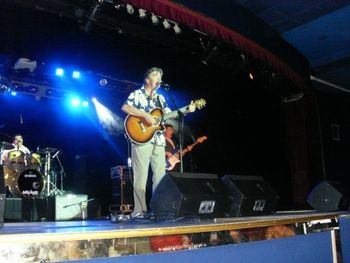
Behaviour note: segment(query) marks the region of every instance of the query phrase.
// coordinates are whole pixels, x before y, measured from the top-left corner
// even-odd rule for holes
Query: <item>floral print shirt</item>
[[[130,94],[124,104],[127,104],[134,107],[138,109],[150,113],[153,109],[157,108],[161,108],[164,112],[164,113],[168,113],[172,111],[171,110],[168,105],[165,99],[162,95],[155,93],[153,97],[153,100],[146,92],[144,86],[140,87],[142,88],[136,90],[131,93]],[[150,142],[151,143],[162,146],[165,146],[166,144],[164,135],[162,131],[158,132],[157,132]]]

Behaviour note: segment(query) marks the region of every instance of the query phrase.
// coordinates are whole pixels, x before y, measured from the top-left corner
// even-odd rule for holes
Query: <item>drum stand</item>
[[[44,175],[46,179],[46,197],[50,197],[49,196],[58,194],[61,195],[63,194],[61,190],[58,189],[56,185],[57,181],[57,174],[53,171],[51,171],[51,154],[50,152],[46,152],[45,154],[45,158]],[[62,181],[61,183],[61,188],[62,186]],[[53,179],[53,183],[52,181],[51,179]]]

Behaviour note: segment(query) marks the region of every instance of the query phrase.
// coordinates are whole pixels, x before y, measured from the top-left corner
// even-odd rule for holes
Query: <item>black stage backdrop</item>
[[[6,62],[12,64],[15,58],[28,57],[48,64],[58,62],[62,65],[73,65],[85,69],[112,75],[118,78],[141,82],[145,70],[151,66],[159,66],[165,70],[164,80],[174,87],[167,96],[174,96],[176,102],[180,107],[188,103],[190,98],[206,98],[207,106],[186,119],[186,124],[191,128],[193,136],[187,136],[186,143],[191,143],[191,139],[204,135],[208,137],[207,141],[197,146],[192,153],[185,158],[185,170],[190,171],[221,174],[238,174],[261,175],[272,184],[280,196],[279,209],[289,209],[291,199],[285,130],[284,108],[279,95],[258,79],[251,80],[239,70],[234,73],[218,66],[204,65],[197,57],[152,43],[120,36],[115,38],[82,34],[77,25],[46,14],[33,13],[27,10],[18,10],[2,17],[9,23],[2,23],[1,52],[6,55]],[[62,101],[44,98],[37,100],[33,97],[19,94],[15,97],[0,95],[0,129],[2,140],[9,140],[5,136],[20,133],[25,137],[25,143],[33,152],[38,147],[54,147],[62,150],[60,157],[68,177],[64,178],[64,189],[79,193],[87,193],[91,197],[97,197],[102,205],[105,215],[112,198],[110,171],[111,167],[127,163],[127,144],[123,135],[110,135],[101,129],[91,104],[89,111],[82,113],[70,113]],[[99,89],[94,95],[118,116],[126,117],[119,109],[126,97],[125,93],[110,93]],[[89,91],[89,82],[84,87]],[[39,26],[45,23],[45,27]]]

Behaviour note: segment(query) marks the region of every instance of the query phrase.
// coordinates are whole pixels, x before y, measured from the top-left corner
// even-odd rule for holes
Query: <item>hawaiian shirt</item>
[[[150,113],[153,109],[157,108],[161,108],[164,112],[164,113],[168,113],[172,111],[171,110],[168,105],[165,99],[162,95],[155,93],[153,97],[153,100],[146,92],[144,86],[141,87],[141,88],[134,91],[130,94],[124,104],[127,104],[134,107],[138,109]],[[157,132],[150,142],[157,145],[164,146],[166,145],[165,138],[163,132]]]

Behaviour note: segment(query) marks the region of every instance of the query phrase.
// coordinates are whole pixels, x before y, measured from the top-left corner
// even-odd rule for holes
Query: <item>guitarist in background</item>
[[[164,132],[166,141],[165,156],[166,154],[166,170],[169,171],[179,172],[181,171],[180,167],[181,161],[180,162],[181,156],[182,155],[183,156],[187,153],[191,152],[194,147],[195,146],[200,143],[203,143],[206,139],[207,141],[207,136],[202,136],[197,138],[192,144],[188,145],[185,147],[180,151],[179,145],[178,144],[173,138],[174,132],[174,128],[170,124],[166,124],[165,126],[166,128]]]
[[[165,153],[165,138],[163,132],[157,132],[154,136],[148,143],[140,144],[132,143],[131,151],[132,165],[134,176],[134,209],[131,215],[133,217],[142,216],[143,213],[147,212],[146,195],[145,196],[149,165],[151,165],[152,173],[153,193],[161,179],[166,174]],[[147,125],[157,125],[158,120],[149,113],[150,112],[157,107],[162,109],[166,113],[172,112],[171,111],[164,97],[156,92],[162,82],[163,70],[156,67],[152,67],[145,72],[144,79],[144,85],[139,89],[132,92],[122,106],[122,111],[132,116],[140,117]],[[191,102],[186,111],[187,112],[195,112],[196,106]]]
[[[165,126],[166,128],[164,134],[165,134],[166,144],[165,151],[166,159],[176,158],[178,160],[176,156],[175,155],[179,150],[179,146],[177,142],[173,139],[174,131],[174,129],[172,125],[166,124]],[[169,168],[168,171],[179,172],[180,172],[180,162],[177,162],[173,168]],[[188,146],[188,150],[191,151],[193,147],[192,145]]]

